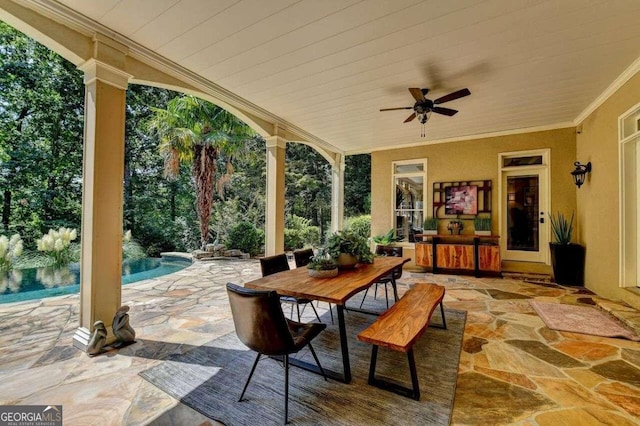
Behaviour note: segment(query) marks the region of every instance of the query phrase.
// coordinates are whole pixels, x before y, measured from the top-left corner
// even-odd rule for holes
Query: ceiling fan
[[[424,137],[424,125],[430,117],[431,112],[449,116],[455,115],[458,111],[453,109],[441,107],[437,105],[464,97],[470,95],[471,93],[467,88],[456,91],[441,97],[434,100],[426,99],[425,96],[430,90],[426,88],[410,88],[408,89],[416,101],[413,106],[405,107],[380,109],[380,111],[386,111],[414,109],[414,112],[403,122],[406,123],[412,121],[417,117],[423,126],[423,128],[421,136]]]

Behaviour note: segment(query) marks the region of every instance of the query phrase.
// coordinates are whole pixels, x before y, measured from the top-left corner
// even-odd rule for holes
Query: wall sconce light
[[[589,162],[585,165],[581,164],[581,163],[576,161],[574,164],[576,168],[571,172],[574,182],[579,189],[584,182],[586,177],[586,174],[591,172],[592,168],[591,162]]]
[[[516,194],[514,193],[508,193],[508,201],[515,201],[516,199]]]

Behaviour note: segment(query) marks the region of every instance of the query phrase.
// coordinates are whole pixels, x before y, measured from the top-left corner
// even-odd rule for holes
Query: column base
[[[84,352],[86,351],[91,335],[90,331],[84,327],[79,327],[76,331],[73,337],[73,347],[74,347]]]
[[[72,341],[73,347],[74,347],[84,352],[86,352],[91,336],[91,332],[87,328],[83,327],[79,327],[76,331],[73,337]],[[105,346],[111,345],[113,343],[117,340],[114,335],[111,329],[111,324],[107,328],[108,335],[107,336],[107,340]]]

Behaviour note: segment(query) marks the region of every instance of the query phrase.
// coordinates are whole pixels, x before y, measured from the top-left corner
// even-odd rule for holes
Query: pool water
[[[34,268],[13,270],[7,274],[0,275],[0,304],[31,300],[68,294],[79,293],[80,273],[78,264],[72,264],[67,267],[61,268]],[[191,264],[191,260],[177,257],[164,257],[162,258],[147,258],[123,261],[122,270],[122,285],[169,274],[183,269]]]

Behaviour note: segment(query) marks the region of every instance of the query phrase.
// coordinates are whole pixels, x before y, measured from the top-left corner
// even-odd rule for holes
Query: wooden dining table
[[[347,383],[351,382],[351,373],[344,313],[346,303],[351,297],[370,286],[384,276],[391,275],[392,271],[410,260],[409,258],[395,257],[375,257],[373,264],[358,264],[354,269],[341,271],[336,277],[328,278],[317,278],[309,276],[307,268],[297,268],[277,273],[245,283],[244,287],[262,290],[275,290],[279,295],[316,300],[336,304],[343,367],[342,373],[324,369],[328,377]],[[320,371],[316,365],[297,359],[290,359],[291,364],[320,374]],[[397,301],[396,280],[392,280],[394,295]]]

